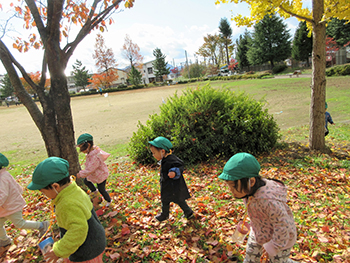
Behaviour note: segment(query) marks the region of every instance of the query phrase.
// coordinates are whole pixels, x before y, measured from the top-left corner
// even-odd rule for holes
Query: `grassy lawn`
[[[196,218],[192,220],[183,219],[181,209],[173,204],[170,219],[159,225],[153,218],[161,209],[159,189],[159,167],[151,167],[139,166],[127,158],[127,142],[135,128],[138,119],[145,123],[148,115],[157,112],[162,97],[166,98],[175,92],[187,87],[195,87],[199,84],[185,85],[151,89],[129,93],[115,94],[110,96],[110,106],[103,105],[103,98],[97,96],[72,100],[73,113],[79,132],[93,130],[96,134],[96,143],[112,154],[108,161],[110,172],[107,186],[113,198],[112,206],[107,209],[103,207],[99,209],[102,213],[100,219],[106,230],[107,247],[103,262],[230,262],[227,257],[234,256],[243,259],[246,246],[233,243],[231,237],[238,221],[244,217],[245,209],[242,201],[233,199],[225,185],[217,176],[221,172],[226,160],[218,160],[187,167],[184,175],[192,196],[188,203],[195,210]],[[310,98],[310,78],[296,78],[236,81],[232,82],[212,82],[211,86],[228,88],[238,92],[243,91],[258,99],[266,99],[266,106],[281,128],[282,139],[277,147],[270,152],[257,157],[262,167],[261,176],[283,180],[289,188],[289,203],[294,213],[298,234],[298,240],[292,251],[291,257],[296,261],[307,262],[349,262],[350,254],[350,206],[349,197],[350,187],[348,182],[350,165],[350,108],[348,82],[349,78],[345,77],[327,78],[327,99],[329,110],[336,124],[330,127],[330,133],[326,138],[326,144],[331,150],[330,155],[309,151],[308,146],[308,121]],[[14,144],[9,140],[4,142],[8,150],[3,152],[11,160],[9,170],[24,188],[30,181],[30,177],[37,163],[45,158],[45,154],[36,143]],[[41,254],[36,246],[37,231],[21,231],[15,228],[9,223],[6,228],[8,234],[14,239],[15,245],[11,246],[0,262],[44,262]],[[28,204],[23,213],[27,219],[49,220],[50,202],[39,193],[25,190],[23,194]],[[8,114],[16,117],[18,121],[26,122],[25,116],[20,108],[0,109],[0,115],[2,119]],[[115,127],[113,123],[128,122],[121,115],[129,114],[128,119],[133,118],[128,129],[123,126]],[[94,113],[97,117],[88,122],[82,122],[80,118]],[[51,235],[57,239],[58,230],[56,225]],[[2,132],[1,136],[15,136],[15,130],[9,135]],[[35,133],[27,135],[36,139]],[[108,119],[107,123],[97,123]]]

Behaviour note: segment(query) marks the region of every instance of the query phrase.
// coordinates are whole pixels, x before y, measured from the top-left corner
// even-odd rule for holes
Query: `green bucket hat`
[[[32,177],[32,181],[27,188],[31,190],[39,190],[53,183],[58,182],[63,179],[69,176],[69,164],[67,160],[57,157],[49,157],[37,165],[33,173]]]
[[[0,168],[5,167],[9,165],[9,162],[7,158],[1,153],[0,154]]]
[[[329,108],[328,107],[328,105],[326,101],[325,103],[325,109]]]
[[[158,148],[163,149],[168,152],[171,151],[169,150],[173,147],[172,143],[166,138],[161,136],[156,138],[152,141],[149,141],[150,144]]]
[[[220,179],[234,181],[245,178],[258,177],[260,169],[260,165],[254,156],[248,153],[237,153],[229,159],[227,163],[225,165],[223,171],[219,177]]]
[[[88,141],[93,141],[93,136],[87,133],[83,133],[85,134],[81,134],[78,138],[77,141],[77,145],[79,145]]]

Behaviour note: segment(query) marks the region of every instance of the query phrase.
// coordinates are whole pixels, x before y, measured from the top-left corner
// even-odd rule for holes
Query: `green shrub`
[[[341,65],[335,66],[326,70],[326,75],[329,76],[341,76],[350,75],[350,64],[344,64],[346,65]]]
[[[174,146],[174,152],[187,163],[194,163],[218,157],[230,158],[235,153],[243,151],[255,154],[268,151],[274,146],[278,138],[278,127],[272,116],[263,108],[264,102],[254,100],[243,93],[236,93],[226,89],[214,89],[207,85],[193,89],[186,89],[181,96],[175,95],[168,99],[166,103],[161,105],[159,114],[151,115],[145,126],[139,122],[138,129],[131,138],[128,150],[132,159],[145,165],[156,162],[150,153],[148,141],[152,140],[158,136],[163,136],[171,140]]]
[[[286,68],[287,70],[287,65],[285,64],[279,64],[281,65],[277,65],[273,67],[272,72],[275,74],[279,73],[285,70]]]

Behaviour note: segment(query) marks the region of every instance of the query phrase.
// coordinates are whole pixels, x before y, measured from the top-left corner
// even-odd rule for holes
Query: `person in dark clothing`
[[[169,219],[169,210],[171,201],[178,204],[183,211],[184,215],[187,219],[194,217],[194,214],[192,210],[188,205],[186,201],[190,196],[185,180],[183,176],[184,165],[183,161],[176,156],[171,153],[172,144],[169,140],[164,137],[158,137],[152,141],[149,141],[150,145],[150,149],[152,153],[155,158],[161,166],[160,175],[161,198],[162,206],[162,212],[155,217],[159,222]]]
[[[335,124],[332,119],[331,115],[330,114],[327,110],[328,109],[328,105],[326,101],[325,106],[325,135],[326,137],[329,133],[328,126],[328,122],[333,125]]]

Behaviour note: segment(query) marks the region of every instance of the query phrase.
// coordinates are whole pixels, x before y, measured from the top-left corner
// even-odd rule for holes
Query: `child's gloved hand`
[[[170,178],[174,178],[176,174],[174,173],[176,172],[172,171],[168,173],[168,177]]]

